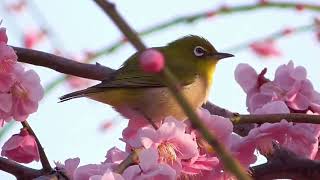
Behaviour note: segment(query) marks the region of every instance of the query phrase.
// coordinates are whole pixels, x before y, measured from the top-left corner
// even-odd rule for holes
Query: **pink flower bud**
[[[35,160],[35,161],[39,161],[39,154],[37,145],[35,141],[35,138],[28,133],[26,129],[22,129],[19,134],[14,135],[4,144],[2,148],[1,155],[6,157],[17,162],[24,163],[29,163]]]
[[[266,5],[268,2],[269,4],[268,0],[259,0],[259,2],[258,3],[262,5]]]
[[[271,40],[265,40],[263,41],[253,42],[250,46],[251,50],[257,55],[263,57],[276,57],[281,56],[281,52],[280,51],[277,47],[275,41]]]
[[[216,15],[216,12],[214,11],[210,11],[212,12],[208,12],[206,15],[207,18],[210,18]]]
[[[283,35],[286,36],[284,35],[289,35],[293,33],[294,31],[294,29],[290,27],[286,27],[288,28],[285,28],[282,32]]]
[[[303,11],[305,8],[306,7],[302,4],[297,4],[296,6],[296,10],[299,11]]]
[[[24,11],[25,11],[27,5],[27,1],[25,0],[19,0],[17,1],[16,1],[7,5],[6,9],[11,13],[13,12],[16,13],[20,13]]]
[[[23,38],[24,46],[27,48],[33,48],[39,43],[46,37],[46,32],[43,30],[37,30],[31,29],[27,31],[26,31]]]
[[[164,66],[164,62],[165,60],[163,54],[157,50],[153,49],[149,49],[145,51],[140,55],[139,61],[140,63],[140,67],[144,70],[142,71],[153,73],[157,73],[163,70]]]
[[[4,42],[6,45],[8,41],[8,38],[6,34],[6,28],[2,28],[4,27],[0,28],[0,42]]]

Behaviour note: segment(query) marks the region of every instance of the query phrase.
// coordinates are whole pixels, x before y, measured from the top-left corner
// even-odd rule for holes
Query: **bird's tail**
[[[85,97],[89,95],[90,94],[96,93],[100,91],[96,88],[88,88],[86,89],[77,91],[64,95],[58,98],[60,99],[59,103],[62,102],[70,100],[76,98]]]

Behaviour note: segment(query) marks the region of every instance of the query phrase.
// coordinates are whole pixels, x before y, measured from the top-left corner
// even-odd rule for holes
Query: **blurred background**
[[[134,29],[141,33],[143,40],[148,47],[165,45],[169,42],[186,35],[193,34],[203,36],[213,43],[218,51],[233,53],[235,57],[220,62],[217,68],[214,83],[209,100],[220,106],[239,113],[246,113],[245,94],[235,81],[234,76],[235,67],[240,63],[248,63],[259,72],[265,67],[269,68],[266,76],[272,79],[276,68],[280,65],[292,60],[294,64],[303,66],[307,69],[309,78],[313,83],[316,90],[320,89],[320,78],[319,74],[320,62],[320,28],[319,22],[320,2],[316,0],[285,1],[229,0],[173,1],[166,0],[158,1],[142,0],[138,1],[116,0],[117,9]],[[0,0],[0,18],[2,22],[1,26],[6,27],[10,45],[35,49],[56,54],[84,62],[92,63],[97,62],[109,67],[117,68],[136,50],[126,40],[110,20],[93,1],[64,0]],[[81,164],[98,163],[102,162],[108,149],[114,146],[124,149],[124,144],[119,140],[122,130],[128,123],[110,107],[84,98],[57,104],[58,97],[72,91],[84,88],[97,82],[87,80],[60,74],[52,70],[30,65],[25,65],[39,73],[43,85],[46,90],[46,94],[39,107],[38,111],[30,116],[29,122],[40,140],[51,163],[75,157],[80,157]],[[1,132],[0,140],[1,146],[12,134],[20,132],[21,124],[15,123],[4,128]],[[12,176],[0,171],[0,179],[15,179]],[[40,168],[40,163],[30,163],[29,167]],[[290,3],[290,6],[283,6],[284,3]],[[270,6],[267,1],[275,5]]]

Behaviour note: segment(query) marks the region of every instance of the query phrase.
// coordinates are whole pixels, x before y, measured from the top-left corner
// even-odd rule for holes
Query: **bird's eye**
[[[206,51],[203,47],[199,46],[196,46],[194,49],[194,55],[198,57],[201,57],[205,55]]]

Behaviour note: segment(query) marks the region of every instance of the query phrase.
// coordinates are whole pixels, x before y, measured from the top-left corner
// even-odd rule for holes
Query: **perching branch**
[[[253,114],[247,115],[233,114],[235,115],[229,119],[234,123],[232,124],[248,124],[253,123],[262,124],[267,122],[272,123],[274,123],[279,122],[284,119],[290,122],[301,123],[305,123],[320,124],[320,116],[318,115],[312,115],[300,113],[292,113],[288,114],[267,114],[257,115]]]

